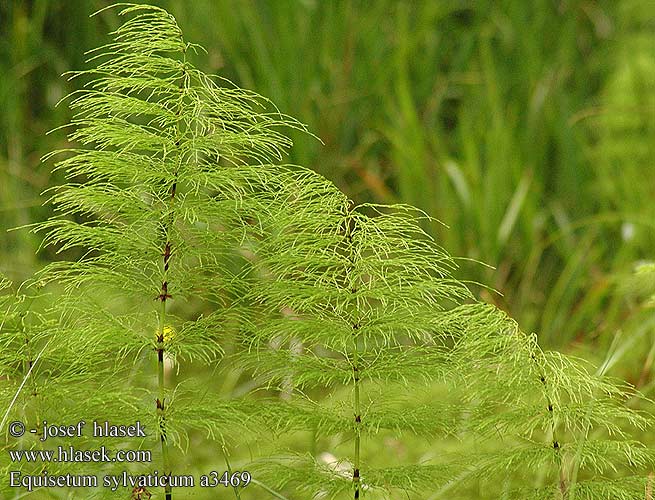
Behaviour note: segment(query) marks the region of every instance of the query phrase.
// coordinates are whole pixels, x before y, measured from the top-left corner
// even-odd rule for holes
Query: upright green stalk
[[[228,456],[227,450],[224,442],[222,445],[222,449],[228,475],[230,477],[232,476],[233,472]],[[234,486],[233,491],[237,500],[240,500],[241,498],[238,488],[238,486]]]
[[[159,329],[157,338],[158,372],[158,397],[156,401],[156,405],[159,423],[159,436],[161,444],[164,473],[169,475],[170,471],[170,466],[166,433],[165,413],[164,354],[165,347],[164,344],[165,318],[166,314],[166,294],[165,289],[166,281],[163,281],[162,294],[160,297],[161,303],[159,317]],[[167,483],[165,487],[165,496],[166,500],[170,500],[172,497],[171,485]]]
[[[360,456],[361,434],[361,419],[360,396],[359,371],[357,351],[357,338],[355,332],[353,336],[355,348],[353,355],[353,365],[354,401],[355,425],[355,449],[354,462],[353,481],[355,490],[353,498],[358,499],[360,495]]]
[[[558,424],[554,413],[555,409],[554,402],[549,387],[545,371],[541,371],[539,378],[541,384],[543,388],[543,394],[547,405],[548,417],[550,424],[551,438],[555,459],[558,469],[558,486],[562,499],[566,499],[568,494],[568,483],[562,461],[561,450],[561,443],[558,437]],[[537,359],[533,352],[531,359],[536,363]]]
[[[159,327],[157,339],[158,369],[158,390],[157,409],[159,420],[159,434],[162,450],[163,465],[165,473],[170,473],[170,463],[166,433],[165,412],[165,379],[164,360],[166,325],[165,323],[167,298],[172,298],[168,291],[168,274],[172,249],[172,244],[170,238],[170,231],[175,221],[173,206],[175,199],[177,187],[177,180],[184,157],[177,151],[177,162],[173,176],[173,180],[169,192],[168,206],[169,220],[164,223],[164,238],[166,242],[163,251],[163,272],[161,290],[159,297],[160,302],[159,321]],[[176,114],[175,145],[179,146],[183,134],[180,125],[189,76],[186,69],[186,52],[188,48],[188,43],[182,51],[183,61],[180,88],[180,95],[178,108]],[[170,500],[172,496],[171,485],[166,483],[165,490],[166,500]],[[180,42],[184,43],[183,39],[180,34]]]
[[[558,483],[560,492],[563,498],[567,498],[568,485],[565,471],[562,463],[561,448],[561,444],[558,435],[557,426],[558,428],[557,420],[554,414],[554,407],[552,399],[548,394],[548,388],[545,376],[543,375],[539,378],[544,387],[544,391],[546,395],[547,404],[548,404],[547,408],[551,419],[551,436],[553,448],[555,456],[555,461],[558,465],[559,483]]]
[[[351,216],[350,210],[348,210],[346,221],[346,234],[349,268],[347,271],[347,280],[352,295],[355,299],[355,308],[352,327],[353,351],[352,361],[354,394],[354,419],[355,423],[354,428],[355,433],[354,442],[354,467],[353,474],[354,498],[359,500],[361,487],[360,474],[361,421],[360,384],[358,342],[358,331],[360,327],[359,316],[359,305],[356,295],[358,291],[356,280],[352,277],[356,264],[356,254],[353,248],[353,236],[355,221]]]
[[[172,249],[172,245],[170,239],[170,229],[174,222],[174,215],[172,209],[176,191],[176,180],[174,180],[170,190],[169,206],[170,210],[170,220],[164,225],[164,234],[166,242],[164,247],[163,256],[163,270],[161,290],[159,297],[160,302],[159,319],[159,327],[157,337],[158,391],[158,397],[156,403],[159,421],[159,435],[162,449],[163,465],[165,473],[170,473],[170,465],[166,432],[165,414],[166,410],[165,403],[165,383],[164,356],[166,337],[166,307],[167,299],[173,297],[169,294],[168,287],[168,273]],[[165,489],[166,500],[170,500],[172,496],[171,485],[167,483]],[[177,178],[177,168],[174,177]]]
[[[25,375],[32,371],[34,363],[34,353],[32,347],[32,339],[30,338],[28,325],[26,323],[26,318],[34,300],[34,297],[30,297],[25,306],[25,310],[19,313],[20,323],[20,330],[24,338],[26,357],[23,368]],[[37,383],[35,377],[30,377],[31,392],[31,396],[36,399],[39,396]],[[41,437],[40,432],[40,418],[38,410],[38,401],[35,413],[34,420],[37,431],[36,436],[37,438]],[[41,442],[39,439],[38,444],[41,448]]]
[[[166,429],[165,385],[164,354],[165,349],[166,317],[166,302],[171,296],[168,292],[168,283],[167,278],[171,253],[171,245],[168,233],[168,228],[167,226],[165,232],[166,242],[163,257],[163,279],[161,287],[161,292],[158,298],[160,300],[159,321],[159,326],[157,336],[157,350],[158,396],[156,401],[156,405],[159,424],[159,436],[161,444],[164,473],[169,475],[170,471],[170,465]],[[171,486],[167,483],[165,487],[165,496],[166,500],[171,500],[172,496]],[[171,203],[175,194],[175,183],[171,191]]]

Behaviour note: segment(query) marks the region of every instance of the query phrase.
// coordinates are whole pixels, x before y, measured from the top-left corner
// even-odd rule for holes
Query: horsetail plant
[[[256,249],[261,278],[249,299],[265,308],[261,322],[254,322],[246,335],[250,364],[260,380],[292,397],[269,402],[262,410],[269,422],[278,422],[277,432],[309,431],[315,441],[341,435],[351,445],[331,449],[327,461],[314,441],[310,453],[278,454],[255,465],[260,476],[293,498],[396,498],[401,493],[410,498],[622,498],[631,498],[648,486],[647,468],[653,464],[653,454],[629,435],[650,425],[650,418],[623,404],[640,395],[604,376],[591,374],[578,360],[553,352],[541,352],[534,335],[524,335],[513,321],[493,307],[475,302],[465,284],[452,277],[455,261],[421,229],[421,213],[409,206],[355,206],[326,180],[308,173],[299,183],[288,179],[271,202],[271,233]],[[392,436],[438,438],[431,463],[387,464],[398,460],[374,443]],[[465,458],[450,451],[455,434],[464,450],[468,441],[488,450],[472,449]]]
[[[6,438],[0,470],[6,478],[14,474],[12,481],[3,481],[0,490],[1,498],[22,498],[25,493],[12,485],[27,476],[38,498],[50,498],[41,481],[48,477],[72,474],[77,478],[88,472],[88,464],[16,459],[16,454],[27,453],[37,457],[40,452],[48,453],[53,442],[64,444],[46,432],[45,422],[71,422],[126,419],[135,408],[136,399],[119,386],[120,382],[112,377],[113,373],[80,353],[61,332],[48,304],[53,298],[43,293],[38,283],[24,284],[16,291],[7,280],[0,280],[0,403],[2,409],[1,426]],[[15,435],[17,422],[24,436]],[[102,440],[88,440],[98,446],[104,444]],[[27,430],[32,428],[33,438]]]
[[[477,495],[481,498],[578,499],[612,498],[626,499],[648,498],[646,492],[652,483],[651,474],[655,455],[634,436],[652,426],[652,415],[633,409],[634,404],[650,403],[632,387],[606,376],[602,367],[594,373],[589,365],[576,358],[551,351],[541,351],[535,335],[524,335],[515,323],[497,313],[484,318],[485,323],[504,329],[505,335],[493,335],[494,328],[463,330],[452,352],[466,378],[467,396],[464,403],[469,413],[468,431],[475,437],[464,475],[468,480],[458,485],[462,499]]]
[[[310,456],[260,463],[262,474],[281,488],[290,483],[307,498],[347,498],[361,498],[366,490],[371,494],[399,490],[415,490],[447,479],[449,467],[421,465],[377,468],[367,464],[363,440],[384,431],[401,433],[412,432],[429,436],[446,435],[454,429],[454,409],[437,402],[418,402],[427,383],[443,379],[449,371],[449,348],[453,307],[472,297],[465,285],[450,275],[456,264],[420,227],[421,213],[409,206],[353,206],[347,198],[321,177],[306,175],[301,186],[290,183],[273,204],[277,229],[257,248],[261,273],[266,276],[252,294],[252,300],[265,308],[264,322],[255,323],[247,335],[253,369],[273,386],[291,378],[295,396],[287,403],[266,405],[267,420],[279,422],[283,430],[308,429],[318,437],[346,433],[352,437],[352,451],[336,466],[328,467]],[[326,401],[316,403],[308,391],[326,387],[339,388]],[[316,207],[298,211],[297,205]],[[277,320],[269,319],[282,310]]]
[[[114,32],[114,41],[90,54],[95,68],[70,74],[88,83],[71,97],[73,147],[52,153],[69,182],[50,193],[59,216],[37,226],[48,233],[44,243],[83,254],[77,261],[52,263],[37,276],[35,284],[52,283],[62,295],[44,312],[25,321],[28,300],[16,294],[0,299],[0,363],[3,401],[9,402],[2,423],[14,417],[36,422],[42,418],[143,421],[150,434],[136,446],[143,450],[158,445],[158,469],[165,478],[174,472],[173,446],[188,447],[198,429],[220,442],[230,472],[226,439],[237,430],[271,428],[282,439],[307,430],[311,438],[308,454],[301,449],[256,455],[252,471],[257,491],[233,488],[235,499],[259,498],[262,490],[282,499],[438,498],[649,499],[652,452],[630,437],[631,430],[645,428],[651,420],[624,404],[639,395],[600,374],[591,374],[579,361],[561,354],[541,351],[534,335],[526,335],[498,309],[476,301],[464,282],[454,277],[455,261],[421,227],[425,214],[410,206],[355,205],[330,182],[304,168],[273,165],[292,144],[279,128],[305,129],[299,122],[266,108],[265,99],[204,74],[189,62],[199,46],[186,42],[173,16],[156,6],[120,4],[119,14],[130,18]],[[226,351],[256,389],[248,398],[224,400],[211,387]],[[177,497],[169,479],[152,491],[137,485],[124,498]],[[203,386],[179,375],[193,361],[213,370]],[[93,494],[115,498],[117,492],[98,488]],[[146,466],[135,462],[128,469],[143,473]],[[20,446],[40,447],[26,436]],[[45,487],[38,494],[57,495]]]
[[[167,387],[167,378],[174,378],[172,366],[184,360],[215,363],[222,353],[221,339],[229,325],[225,307],[242,292],[233,277],[247,263],[240,248],[247,237],[259,190],[274,169],[265,162],[279,158],[292,142],[278,131],[279,127],[304,127],[277,112],[266,113],[264,100],[252,92],[224,85],[193,67],[187,56],[201,48],[185,41],[173,16],[154,6],[120,4],[119,15],[131,17],[113,33],[115,41],[91,52],[92,69],[71,73],[71,77],[88,80],[83,90],[72,93],[70,106],[75,112],[70,139],[82,146],[54,152],[45,158],[65,156],[55,167],[64,171],[70,183],[54,189],[51,201],[62,215],[39,225],[39,230],[47,230],[46,244],[58,245],[60,251],[81,247],[86,253],[76,262],[54,263],[43,275],[67,286],[68,293],[59,305],[70,344],[83,356],[107,367],[130,388],[139,369],[149,374],[149,352],[155,353],[156,379],[152,408],[143,401],[142,414],[155,416],[151,429],[157,429],[163,474],[171,474],[170,445],[182,443],[185,428],[200,428],[218,439],[230,422],[238,424],[244,421],[235,405],[205,400],[199,391]],[[166,484],[165,498],[172,498],[171,484]],[[184,303],[191,312],[178,317]]]

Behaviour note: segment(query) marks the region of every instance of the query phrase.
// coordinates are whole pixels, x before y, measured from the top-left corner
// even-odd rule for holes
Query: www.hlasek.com
[[[11,462],[41,462],[45,463],[68,462],[124,462],[128,463],[139,462],[151,462],[151,450],[117,450],[113,452],[109,450],[103,445],[97,449],[91,450],[84,450],[76,449],[72,446],[65,447],[58,445],[56,449],[46,450],[8,450]]]
[[[46,469],[33,476],[20,471],[9,471],[9,486],[31,491],[41,488],[66,487],[110,488],[112,492],[122,487],[147,490],[147,488],[171,486],[176,487],[192,487],[197,486],[211,488],[220,486],[231,487],[245,487],[251,482],[251,474],[246,471],[227,471],[223,472],[211,471],[196,478],[190,475],[161,474],[157,471],[146,474],[132,475],[125,471],[118,474],[107,474],[101,477],[91,474],[50,474]],[[18,463],[39,462],[44,464],[97,462],[132,463],[152,463],[151,450],[137,450],[119,449],[111,452],[104,445],[94,449],[78,449],[73,446],[59,446],[54,449],[7,449],[11,462]],[[145,430],[140,421],[130,425],[116,425],[105,422],[93,421],[91,435],[97,438],[146,438]],[[83,419],[73,425],[54,425],[44,421],[39,428],[29,429],[30,433],[34,434],[39,442],[43,443],[52,438],[76,438],[83,437],[86,423]],[[9,434],[16,438],[22,437],[28,430],[23,422],[15,421],[9,425]]]
[[[41,462],[45,463],[70,462],[152,462],[151,450],[129,450],[121,449],[114,451],[108,450],[104,445],[92,450],[86,449],[78,449],[73,446],[60,446],[53,449],[12,449],[8,450],[11,462]],[[98,438],[129,438],[146,437],[144,426],[138,421],[131,425],[114,425],[107,422],[92,422],[92,436]],[[30,429],[29,432],[36,435],[39,442],[43,443],[51,438],[60,437],[83,437],[86,424],[85,420],[80,420],[76,425],[52,425],[45,421],[39,428]],[[26,431],[25,425],[19,421],[9,424],[9,433],[16,438],[23,436]]]

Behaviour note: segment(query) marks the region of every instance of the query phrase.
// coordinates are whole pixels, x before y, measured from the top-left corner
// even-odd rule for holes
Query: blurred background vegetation
[[[304,121],[323,142],[298,133],[289,161],[321,171],[357,202],[401,202],[416,205],[450,227],[435,222],[429,229],[448,252],[462,257],[459,277],[471,280],[476,293],[510,313],[526,332],[536,331],[543,346],[578,352],[595,360],[605,359],[612,344],[612,374],[623,376],[649,394],[655,317],[648,301],[655,273],[634,273],[637,267],[655,256],[655,3],[650,0],[455,0],[451,1],[165,0],[152,2],[175,14],[187,38],[204,46],[208,54],[198,54],[196,65],[270,98],[282,111]],[[25,279],[46,262],[59,257],[50,249],[37,251],[42,237],[25,230],[6,232],[10,228],[46,219],[51,212],[40,193],[63,180],[39,159],[50,150],[66,145],[63,132],[45,134],[69,119],[67,107],[54,104],[81,83],[60,77],[68,70],[85,68],[83,52],[109,40],[106,33],[120,24],[113,10],[89,19],[89,14],[111,2],[90,0],[5,0],[0,5],[0,271],[16,280]]]

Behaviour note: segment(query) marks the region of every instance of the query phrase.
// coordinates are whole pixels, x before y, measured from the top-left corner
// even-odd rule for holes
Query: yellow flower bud
[[[175,334],[175,330],[170,326],[164,326],[163,333],[163,339],[164,343],[171,341],[174,338]],[[159,331],[158,329],[155,333],[155,337],[156,341],[159,341],[160,336]]]

